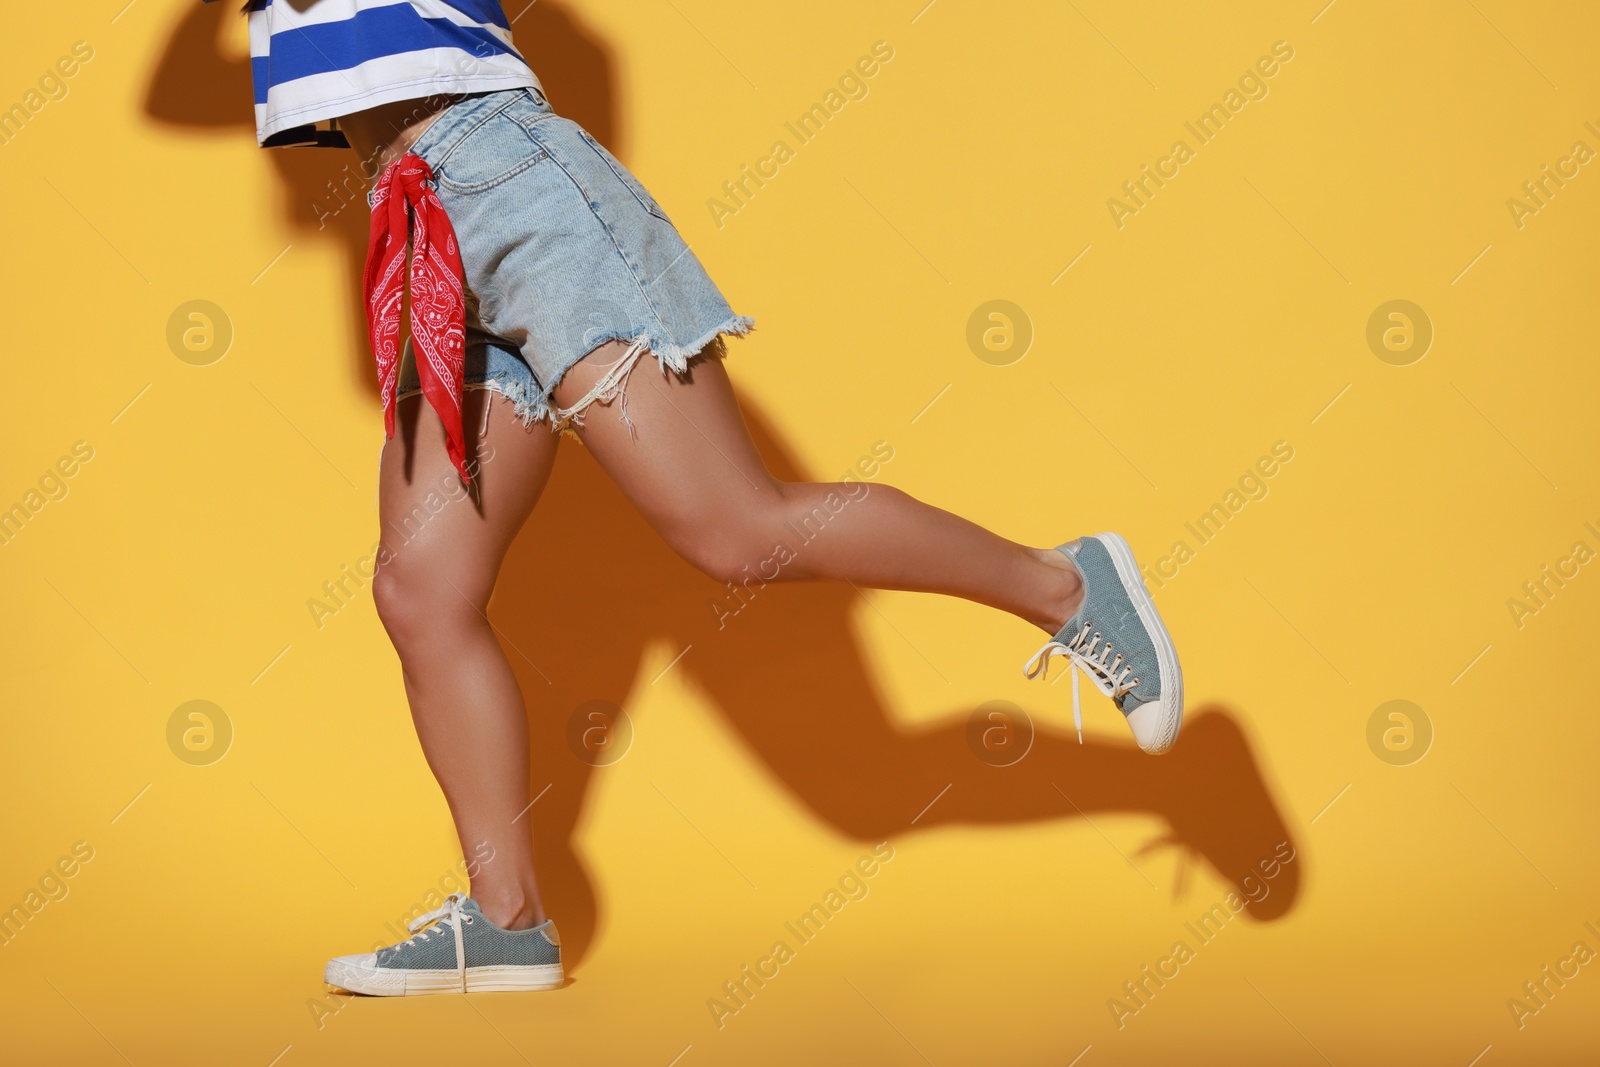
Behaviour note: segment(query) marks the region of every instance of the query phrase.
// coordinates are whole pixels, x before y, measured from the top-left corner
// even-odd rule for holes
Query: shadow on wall
[[[582,447],[564,438],[552,482],[506,559],[491,611],[529,704],[534,793],[551,786],[530,811],[545,904],[560,924],[570,960],[581,960],[596,934],[602,913],[574,837],[594,768],[569,747],[569,724],[578,708],[596,699],[619,705],[634,691],[650,648],[690,649],[672,669],[698,689],[788,792],[834,831],[871,843],[919,829],[956,824],[1013,824],[1117,812],[1144,813],[1164,819],[1171,832],[1156,842],[1199,857],[1247,898],[1290,833],[1236,716],[1219,705],[1190,710],[1180,743],[1165,757],[1147,757],[1130,744],[1078,743],[1069,735],[1040,728],[1025,758],[1001,768],[977,758],[968,740],[969,707],[952,707],[946,726],[912,732],[896,728],[850,623],[857,593],[849,586],[829,583],[762,586],[736,616],[725,616],[729,591],[683,562],[650,529]],[[217,43],[222,12],[196,5],[180,20],[152,81],[146,110],[161,122],[252,135],[248,63],[222,58]],[[561,5],[540,0],[517,25],[518,40],[558,109],[579,121],[620,156],[613,54]],[[288,223],[345,245],[349,299],[358,305],[367,223],[364,199],[329,218],[318,211],[355,157],[348,151],[285,149],[263,153],[279,171]],[[1280,919],[1294,907],[1305,872],[1304,856],[1277,869],[1269,892],[1246,909],[1257,920]],[[745,417],[770,470],[787,481],[807,478],[770,423],[746,404]],[[368,388],[377,388],[360,322],[346,345]],[[1107,846],[1096,835],[1084,834],[1078,847],[1096,852]],[[697,834],[685,832],[685,849],[705,849]]]
[[[176,24],[150,80],[143,109],[150,118],[167,125],[209,131],[255,143],[250,64],[247,56],[229,57],[222,45],[229,19],[242,19],[238,3],[201,4],[196,1]],[[371,184],[356,153],[346,149],[298,148],[262,150],[263,161],[276,168],[280,181],[280,208],[285,222],[296,232],[295,241],[329,240],[345,250],[345,276],[350,307],[359,309],[369,218],[365,195]],[[622,131],[615,112],[614,62],[609,47],[583,27],[559,2],[531,4],[516,23],[518,45],[538,74],[553,104],[592,133],[602,143],[622,158]],[[363,314],[355,314],[345,348],[353,356],[349,365],[363,387],[375,395],[377,386]]]

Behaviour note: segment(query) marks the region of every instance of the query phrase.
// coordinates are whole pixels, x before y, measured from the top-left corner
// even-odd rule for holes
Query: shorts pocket
[[[433,171],[440,187],[457,194],[471,194],[492,189],[534,166],[546,158],[546,153],[527,133],[520,124],[501,111],[484,120],[453,146]]]
[[[649,213],[670,225],[671,220],[649,192],[617,159],[585,130],[578,126],[578,131],[585,142],[606,164],[617,178]]]

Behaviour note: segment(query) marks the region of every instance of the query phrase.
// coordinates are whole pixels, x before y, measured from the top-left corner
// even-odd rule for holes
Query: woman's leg
[[[1055,634],[1082,602],[1080,575],[1060,552],[1020,546],[953,514],[922,503],[886,484],[780,483],[767,472],[749,435],[721,360],[699,359],[688,376],[662,376],[647,353],[625,384],[631,432],[614,409],[618,401],[589,407],[579,431],[584,443],[615,482],[676,551],[716,579],[735,582],[830,578],[878,588],[945,593],[1006,610]],[[572,367],[555,390],[555,400],[565,407],[584,397],[625,348],[611,343]]]
[[[485,613],[503,557],[542,492],[552,468],[558,439],[543,423],[524,428],[508,400],[487,390],[468,390],[463,406],[468,450],[478,465],[469,495],[447,457],[443,427],[433,409],[416,396],[399,403],[396,435],[384,448],[380,481],[382,546],[373,590],[377,609],[399,655],[414,721],[425,756],[447,799],[465,857],[479,862],[471,881],[472,895],[491,922],[512,930],[539,924],[545,917],[534,876],[531,838],[526,821],[516,821],[529,803],[528,729],[519,687]]]

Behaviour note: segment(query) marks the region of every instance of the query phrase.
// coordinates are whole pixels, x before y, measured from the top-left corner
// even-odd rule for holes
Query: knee
[[[769,560],[773,554],[774,546],[741,533],[724,529],[707,538],[699,538],[690,543],[675,546],[678,552],[700,571],[716,581],[726,583],[738,583],[758,576],[767,581],[774,580],[779,577]]]
[[[443,570],[431,565],[425,554],[413,555],[390,555],[379,566],[373,578],[372,591],[378,616],[396,649],[403,658],[437,640],[441,625],[450,626],[475,616],[475,610],[468,600],[451,586]]]
[[[408,595],[408,587],[413,584],[409,572],[395,559],[391,559],[379,565],[374,577],[372,587],[375,608],[382,624],[396,646],[400,647],[406,637],[417,629],[421,613],[414,597]]]
[[[754,500],[741,502],[738,506],[721,506],[695,510],[659,527],[671,547],[681,556],[703,573],[717,581],[738,583],[757,578],[765,582],[782,578],[782,563],[785,556],[782,499],[780,487],[774,486],[756,493]]]

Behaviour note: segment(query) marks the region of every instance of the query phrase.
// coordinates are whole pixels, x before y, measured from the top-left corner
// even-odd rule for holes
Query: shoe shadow
[[[1178,745],[1167,756],[1148,757],[1131,744],[1077,743],[1074,737],[1040,728],[1025,758],[1000,768],[979,758],[968,742],[969,707],[952,708],[948,726],[906,731],[895,727],[850,623],[857,593],[846,584],[766,585],[738,614],[719,622],[715,604],[728,605],[729,590],[686,565],[648,527],[581,446],[565,439],[546,495],[508,554],[490,611],[528,701],[535,794],[550,786],[529,811],[547,910],[558,919],[568,966],[584,958],[604,916],[575,837],[592,776],[605,772],[568,741],[574,712],[592,700],[622,705],[641,678],[645,654],[663,645],[688,650],[672,669],[688,676],[794,799],[829,827],[867,843],[950,823],[1007,825],[1124,812],[1158,815],[1171,831],[1160,843],[1197,856],[1248,900],[1246,911],[1258,920],[1278,920],[1294,909],[1306,871],[1303,855],[1278,866],[1264,894],[1262,867],[1295,843],[1237,715],[1221,705],[1190,710]],[[228,58],[218,46],[223,12],[192,4],[176,25],[150,82],[145,111],[162,124],[251,137],[249,60]],[[562,4],[543,0],[527,8],[516,27],[518,39],[556,106],[623,157],[613,52]],[[331,240],[345,249],[350,306],[358,306],[366,238],[365,183],[352,152],[284,148],[263,153],[280,174],[282,218],[306,239]],[[762,413],[745,404],[746,420],[771,471],[788,480],[806,476]],[[377,388],[366,338],[357,320],[345,345],[362,388]],[[1183,879],[1157,879],[1137,855],[1124,857],[1147,879],[1181,891]]]

